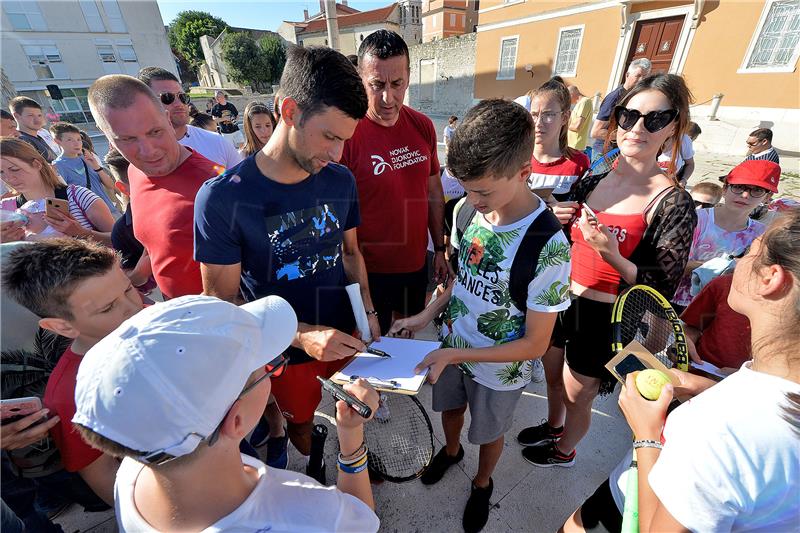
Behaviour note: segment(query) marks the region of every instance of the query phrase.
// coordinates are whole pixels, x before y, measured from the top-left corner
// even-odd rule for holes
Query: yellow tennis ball
[[[637,389],[642,396],[649,400],[656,400],[659,398],[662,388],[667,384],[671,382],[668,376],[659,370],[653,369],[647,369],[638,373],[635,378],[635,382]]]

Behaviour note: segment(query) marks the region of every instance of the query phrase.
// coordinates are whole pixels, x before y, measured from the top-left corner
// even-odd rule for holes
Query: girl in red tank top
[[[536,466],[573,466],[575,458],[575,447],[590,428],[592,401],[599,392],[612,392],[615,381],[603,366],[612,358],[610,318],[614,300],[622,285],[647,284],[671,298],[685,267],[697,218],[691,197],[664,173],[657,164],[657,155],[664,142],[684,130],[688,121],[689,91],[680,75],[659,74],[642,79],[623,98],[611,117],[607,142],[616,141],[620,154],[612,170],[601,174],[587,174],[571,188],[568,201],[557,203],[551,208],[563,225],[571,224],[572,250],[572,306],[563,313],[553,339],[553,347],[544,357],[548,389],[548,420],[543,424],[523,430],[517,440],[530,447],[523,450],[524,458]],[[568,368],[560,372],[548,363],[548,354],[565,353]]]

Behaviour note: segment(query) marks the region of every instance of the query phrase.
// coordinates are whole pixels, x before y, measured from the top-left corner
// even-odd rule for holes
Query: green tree
[[[266,62],[264,54],[250,34],[245,32],[239,33],[228,33],[222,43],[222,58],[226,65],[229,77],[236,83],[249,85],[257,89],[270,82],[271,78],[270,65]]]
[[[217,38],[227,26],[223,20],[206,12],[190,10],[180,12],[169,26],[168,36],[171,47],[179,53],[190,65],[193,69],[197,69],[204,60],[199,38],[204,35],[209,35],[213,38]]]
[[[286,60],[286,48],[283,40],[276,35],[268,35],[259,40],[259,47],[263,55],[264,61],[269,65],[269,69],[271,76],[270,81],[275,84],[280,80]]]

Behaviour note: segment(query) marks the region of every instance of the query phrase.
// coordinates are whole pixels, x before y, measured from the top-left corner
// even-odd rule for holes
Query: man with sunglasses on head
[[[98,126],[112,144],[130,164],[128,171],[134,234],[148,252],[157,285],[166,298],[203,293],[199,264],[193,260],[193,217],[195,196],[203,182],[221,173],[222,167],[196,152],[178,143],[167,113],[160,100],[146,84],[131,76],[115,74],[101,77],[91,85],[88,96],[89,104]]]
[[[283,352],[294,339],[298,324],[293,308],[283,299],[273,295],[239,306],[208,296],[188,296],[153,305],[125,322],[87,353],[78,372],[75,394],[77,409],[72,420],[83,439],[104,453],[122,459],[115,485],[116,516],[120,531],[142,533],[161,531],[377,531],[379,525],[367,472],[367,449],[363,442],[363,418],[341,401],[336,404],[336,424],[340,451],[337,487],[324,487],[303,474],[269,467],[259,460],[240,453],[239,442],[254,428],[263,411],[272,386],[287,377]],[[344,388],[375,410],[379,396],[363,379]]]
[[[610,119],[619,101],[621,101],[625,94],[636,85],[637,82],[649,75],[652,67],[651,62],[646,58],[640,58],[631,62],[626,72],[623,84],[616,88],[605,97],[602,102],[595,120],[592,126],[590,136],[594,139],[594,143],[592,147],[592,157],[594,161],[605,153],[604,144],[607,136]],[[616,143],[611,142],[609,146],[609,150],[615,148]]]
[[[182,86],[174,74],[160,67],[143,67],[138,74],[138,79],[150,87],[159,98],[162,104],[167,111],[179,143],[184,146],[188,147],[221,166],[227,168],[234,166],[243,159],[230,141],[222,136],[189,124],[191,120],[189,103],[190,99],[189,95],[183,92]]]

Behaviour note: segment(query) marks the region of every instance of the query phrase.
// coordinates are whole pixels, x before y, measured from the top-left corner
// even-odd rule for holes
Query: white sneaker
[[[541,383],[545,380],[545,376],[543,364],[541,359],[534,359],[532,362],[532,381],[537,383]]]

